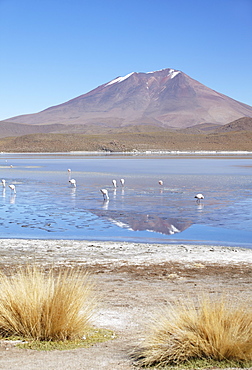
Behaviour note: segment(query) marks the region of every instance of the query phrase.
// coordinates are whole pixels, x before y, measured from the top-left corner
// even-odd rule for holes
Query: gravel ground
[[[0,243],[0,270],[9,273],[18,266],[29,263],[36,263],[41,266],[50,267],[81,266],[89,271],[95,282],[95,290],[101,302],[94,320],[94,326],[107,328],[113,330],[116,335],[115,339],[89,348],[64,351],[41,352],[16,348],[14,343],[0,342],[0,369],[23,370],[65,370],[70,369],[101,370],[129,370],[138,369],[132,362],[129,354],[135,346],[143,337],[148,322],[161,307],[165,306],[175,299],[189,295],[194,296],[206,292],[213,296],[224,292],[235,300],[247,300],[251,306],[252,258],[252,249],[245,249],[210,246],[141,244],[133,243],[75,241],[49,240],[34,240],[2,239]]]

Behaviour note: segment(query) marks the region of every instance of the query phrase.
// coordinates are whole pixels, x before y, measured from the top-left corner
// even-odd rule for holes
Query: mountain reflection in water
[[[169,219],[160,217],[154,214],[146,214],[123,212],[113,211],[105,210],[107,211],[89,210],[98,216],[106,219],[120,227],[130,229],[134,231],[142,231],[146,230],[163,234],[170,235],[181,232],[190,227],[193,222],[187,221],[183,221],[172,218]]]

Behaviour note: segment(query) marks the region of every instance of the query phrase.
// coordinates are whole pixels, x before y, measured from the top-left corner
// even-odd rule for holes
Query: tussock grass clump
[[[4,274],[0,274],[0,335],[3,337],[16,336],[36,340],[59,341],[80,338],[84,335],[89,326],[94,307],[94,300],[92,297],[92,285],[87,274],[79,270],[67,269],[55,274],[52,269],[48,272],[43,272],[40,268],[33,266],[28,266],[19,269],[13,276],[9,277]]]
[[[236,305],[226,298],[222,297],[218,300],[213,301],[208,297],[205,296],[200,298],[195,302],[190,298],[188,302],[180,301],[166,309],[162,311],[158,317],[154,319],[145,339],[138,349],[135,351],[134,356],[140,365],[145,366],[150,366],[155,365],[160,366],[177,365],[192,361],[199,359],[206,359],[220,361],[233,361],[241,363],[252,360],[252,311],[249,305],[245,303]]]

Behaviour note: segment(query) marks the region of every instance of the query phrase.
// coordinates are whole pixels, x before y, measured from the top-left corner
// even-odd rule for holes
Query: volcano
[[[145,73],[131,73],[123,77],[118,77],[106,83],[83,95],[77,97],[57,106],[53,106],[37,113],[9,118],[6,122],[34,125],[81,125],[99,127],[121,128],[132,125],[149,125],[166,128],[180,129],[200,124],[214,124],[223,125],[242,117],[252,117],[252,107],[237,101],[227,96],[213,90],[193,79],[181,71],[169,68],[153,72]]]

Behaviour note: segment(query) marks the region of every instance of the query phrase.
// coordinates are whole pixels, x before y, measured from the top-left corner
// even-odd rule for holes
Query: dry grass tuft
[[[196,359],[205,359],[221,361],[236,361],[241,363],[252,360],[252,311],[250,306],[245,303],[235,305],[225,297],[222,297],[218,300],[213,301],[208,297],[205,296],[200,298],[195,302],[191,299],[186,302],[180,301],[163,311],[153,322],[153,326],[149,328],[146,338],[133,355],[141,366],[149,366],[156,365],[161,366],[176,365],[192,361]]]
[[[89,327],[90,320],[94,307],[94,300],[91,295],[92,289],[92,285],[87,274],[85,274],[79,270],[67,269],[55,275],[52,270],[46,273],[37,267],[29,266],[24,268],[20,268],[17,273],[10,277],[3,274],[0,275],[0,335],[6,337],[15,335],[36,340],[43,340],[54,341],[81,338]]]

